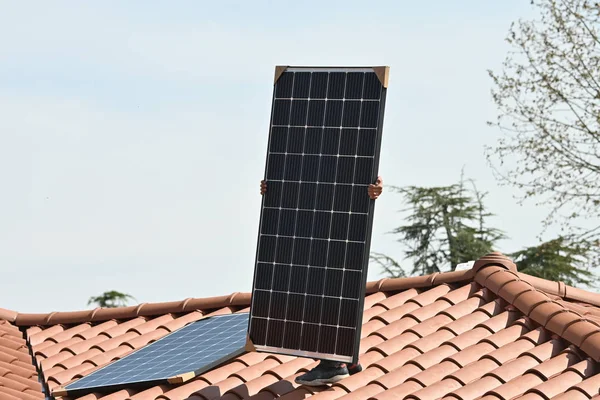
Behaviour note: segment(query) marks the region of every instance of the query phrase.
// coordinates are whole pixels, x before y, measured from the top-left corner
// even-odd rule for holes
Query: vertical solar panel
[[[278,70],[274,87],[265,174],[268,189],[262,201],[249,327],[249,337],[257,350],[343,361],[357,360],[374,207],[374,202],[368,196],[368,185],[375,182],[378,169],[387,82],[387,68],[345,68],[290,67]]]

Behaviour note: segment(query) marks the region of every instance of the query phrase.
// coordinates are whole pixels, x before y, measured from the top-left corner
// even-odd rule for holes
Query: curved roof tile
[[[257,353],[245,353],[226,364],[184,383],[132,388],[90,394],[80,399],[110,400],[129,399],[245,399],[270,400],[278,397],[293,399],[314,396],[321,400],[344,399],[443,399],[466,400],[521,396],[526,399],[558,397],[573,400],[600,396],[600,295],[517,272],[513,262],[499,253],[492,253],[476,261],[472,269],[400,279],[386,278],[367,284],[360,357],[364,370],[329,387],[315,388],[300,387],[293,382],[295,377],[316,365],[315,360]],[[187,324],[208,316],[249,310],[250,293],[233,293],[223,296],[159,303],[146,303],[129,307],[43,314],[22,314],[0,308],[0,399],[42,399],[46,390],[60,387]],[[42,375],[42,385],[38,380],[38,369]]]

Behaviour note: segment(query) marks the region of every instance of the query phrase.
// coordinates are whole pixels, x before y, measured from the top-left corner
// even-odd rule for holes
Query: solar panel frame
[[[109,389],[114,391],[126,387],[143,387],[149,385],[164,383],[182,383],[191,379],[246,352],[247,326],[248,312],[206,317],[188,324],[133,352],[92,372],[85,376],[53,391],[53,396],[80,396]],[[205,337],[202,343],[202,337],[215,330],[218,335],[213,336],[225,344],[221,348],[227,352],[216,354],[218,350],[212,353],[207,352],[207,356],[213,356],[210,361],[198,366],[199,362],[189,362],[190,368],[181,367],[177,370],[173,368],[173,364],[177,364],[178,359],[172,357],[162,362],[171,361],[172,372],[150,378],[131,378],[135,369],[126,368],[127,363],[138,363],[146,366],[143,371],[148,375],[155,366],[152,362],[170,355],[174,356],[185,354],[189,357],[190,353],[180,351],[191,348],[185,344],[196,343],[192,348],[197,347],[199,337],[202,344],[211,344],[210,338]],[[111,370],[119,373],[122,379],[110,379],[111,375],[103,378],[101,374]],[[191,334],[192,335],[202,332],[198,337],[179,343],[174,349],[171,345]],[[222,336],[228,333],[233,333],[236,337],[233,342],[228,340],[233,336]],[[158,354],[153,358],[146,355]]]
[[[343,355],[304,350],[282,346],[272,346],[257,344],[253,339],[253,315],[256,296],[261,235],[265,210],[265,196],[263,196],[260,212],[258,242],[255,258],[255,268],[252,289],[252,301],[248,325],[249,341],[257,351],[347,362],[357,362],[360,342],[361,324],[366,286],[375,202],[371,200],[368,205],[366,233],[364,243],[364,250],[362,256],[362,272],[359,292],[356,297],[358,301],[355,318],[356,323],[351,355]],[[378,101],[379,105],[376,129],[375,147],[373,157],[373,162],[370,179],[372,184],[378,175],[382,136],[389,71],[389,67],[335,67],[303,66],[299,67],[283,66],[277,66],[275,72],[275,79],[271,107],[269,134],[265,167],[265,180],[269,181],[267,177],[273,134],[274,124],[275,102],[277,98],[277,82],[285,72],[356,72],[375,73],[381,84],[381,90]],[[290,294],[288,285],[288,298]],[[267,333],[264,338],[267,340]]]

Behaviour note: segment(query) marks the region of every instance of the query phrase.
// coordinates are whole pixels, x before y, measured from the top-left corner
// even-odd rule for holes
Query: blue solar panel
[[[195,376],[208,370],[244,352],[247,334],[248,318],[247,312],[228,315],[209,317],[190,324],[142,348],[123,358],[100,369],[68,385],[62,390],[70,394],[84,391],[88,392],[107,387],[111,388],[148,382],[167,381],[184,374]]]

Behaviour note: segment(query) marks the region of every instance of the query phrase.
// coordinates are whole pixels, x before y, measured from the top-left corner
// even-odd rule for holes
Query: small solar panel
[[[265,174],[267,191],[262,200],[249,325],[249,337],[256,349],[261,351],[342,361],[357,361],[375,200],[368,198],[368,187],[377,178],[388,75],[388,67],[277,67],[273,95]]]
[[[88,393],[106,388],[111,388],[146,383],[155,384],[162,381],[175,382],[190,379],[244,352],[247,335],[248,313],[236,313],[229,315],[208,317],[190,324],[70,384],[60,391],[68,395]]]

